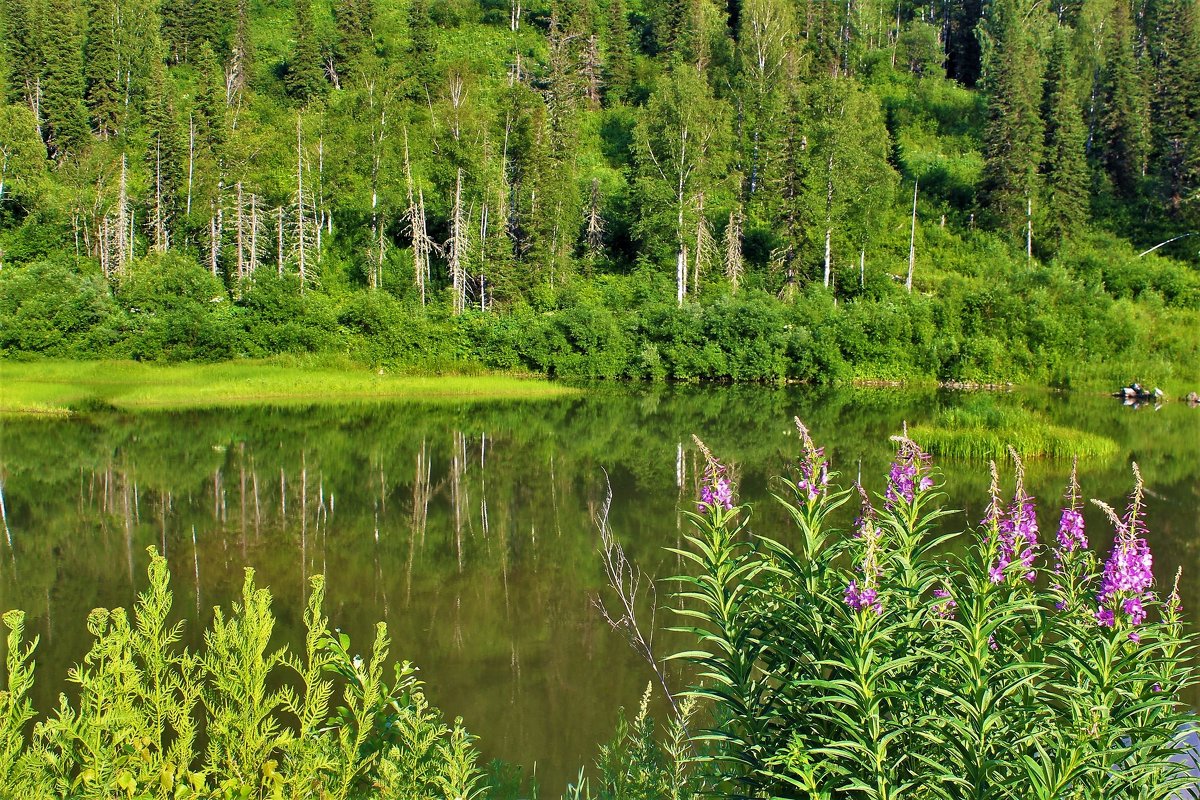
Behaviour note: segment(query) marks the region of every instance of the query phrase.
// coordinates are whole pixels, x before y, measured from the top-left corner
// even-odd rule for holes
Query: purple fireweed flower
[[[877,582],[883,571],[879,561],[879,551],[883,534],[875,525],[873,519],[868,517],[862,524],[857,540],[862,549],[861,560],[857,569],[861,574],[861,584],[857,578],[851,579],[845,590],[845,603],[857,613],[869,608],[879,615],[883,610],[882,601],[878,595]]]
[[[1116,530],[1113,546],[1106,561],[1097,598],[1096,620],[1103,626],[1114,627],[1120,618],[1118,614],[1123,615],[1131,626],[1136,627],[1146,620],[1146,612],[1143,603],[1153,598],[1151,587],[1153,583],[1153,557],[1145,537],[1146,529],[1143,517],[1143,482],[1136,462],[1133,466],[1135,477],[1135,485],[1126,514],[1122,519],[1108,505],[1093,500],[1108,515]],[[1131,636],[1131,640],[1138,642],[1138,638]]]
[[[1088,541],[1085,532],[1084,520],[1081,511],[1080,491],[1077,476],[1077,468],[1078,458],[1073,463],[1066,493],[1067,503],[1062,512],[1057,533],[1058,546],[1060,554],[1087,549]]]
[[[953,619],[957,605],[950,591],[943,586],[933,590],[933,596],[941,601],[932,606],[933,613],[936,617],[944,619]]]
[[[1089,546],[1084,527],[1084,520],[1081,512],[1073,508],[1067,508],[1063,510],[1057,536],[1060,547],[1064,552],[1071,552],[1077,549],[1085,549]]]
[[[1033,563],[1037,546],[1038,528],[1034,498],[1026,493],[1024,486],[1024,470],[1022,461],[1015,452],[1010,450],[1015,463],[1016,485],[1013,501],[1006,515],[1001,512],[996,492],[983,522],[992,527],[996,537],[997,551],[996,560],[990,565],[989,576],[993,583],[1004,582],[1011,564],[1019,564],[1021,577],[1031,582],[1037,578]],[[998,484],[993,463],[993,487]]]
[[[719,509],[727,511],[733,509],[733,485],[727,474],[727,468],[718,461],[704,443],[697,436],[692,437],[705,459],[705,465],[700,493],[700,498],[697,506],[700,513],[707,513]]]
[[[890,511],[902,503],[911,505],[919,494],[933,487],[933,478],[928,474],[931,457],[921,449],[917,443],[908,438],[906,424],[902,435],[890,437],[893,441],[898,443],[897,455],[890,468],[885,493],[885,508]]]
[[[796,485],[798,492],[810,502],[815,501],[826,492],[829,480],[829,464],[823,447],[816,447],[807,428],[798,417],[794,417],[794,422],[802,443],[803,453],[798,466],[800,475]]]
[[[851,579],[845,590],[845,603],[856,612],[869,608],[877,614],[882,613],[882,605],[878,598],[877,592],[875,588],[859,586],[856,579]]]

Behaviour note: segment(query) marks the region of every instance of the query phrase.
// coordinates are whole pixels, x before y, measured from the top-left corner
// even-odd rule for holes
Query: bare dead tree
[[[296,214],[296,246],[301,292],[305,289],[306,275],[306,259],[307,253],[304,185],[303,179],[304,167],[302,131],[302,117],[298,113],[296,130],[297,152]]]
[[[601,198],[598,178],[593,178],[591,188],[585,223],[585,239],[589,257],[597,258],[603,245],[603,238],[605,230],[605,225],[602,217]]]
[[[456,174],[456,182],[451,224],[451,236],[445,246],[453,293],[453,310],[455,314],[460,314],[465,310],[466,278],[465,262],[469,245],[467,230],[463,214],[462,195],[463,170],[459,168]]]
[[[426,304],[426,289],[430,272],[430,257],[433,247],[427,231],[423,195],[419,189],[414,193],[415,188],[410,159],[407,128],[404,128],[404,167],[407,192],[408,214],[408,224],[412,245],[416,285],[420,294],[422,305]]]
[[[168,213],[165,207],[162,164],[162,151],[161,138],[157,138],[155,144],[155,165],[153,210],[151,219],[152,249],[158,253],[165,253],[169,248]]]
[[[737,291],[744,269],[744,262],[742,248],[742,227],[744,219],[741,207],[739,203],[731,210],[724,238],[724,265],[725,275],[735,293]]]
[[[645,575],[637,565],[630,561],[622,546],[612,532],[608,519],[612,501],[612,488],[606,471],[606,497],[595,520],[600,536],[599,552],[611,594],[616,598],[616,604],[611,608],[599,594],[593,596],[592,603],[614,630],[622,634],[633,650],[649,664],[671,705],[676,718],[680,718],[680,709],[671,690],[663,663],[655,656],[653,639],[655,630],[656,588],[653,579]],[[650,617],[648,626],[644,628],[638,621],[638,610],[643,591],[649,600]]]
[[[235,184],[235,219],[236,273],[239,282],[245,279],[247,273],[246,244],[246,210],[242,182],[238,180]]]
[[[716,260],[717,245],[712,233],[711,227],[704,212],[705,197],[704,192],[699,192],[694,201],[697,218],[696,229],[696,242],[693,261],[692,276],[692,292],[696,294],[699,290],[699,282],[701,274]]]
[[[593,33],[587,38],[583,54],[582,69],[585,95],[588,105],[592,109],[600,108],[601,101],[602,77],[603,67],[599,50],[598,37]]]
[[[382,275],[386,241],[379,211],[379,177],[381,172],[383,153],[383,144],[387,134],[387,96],[385,92],[377,99],[376,85],[373,81],[367,84],[368,102],[373,112],[378,104],[378,115],[372,114],[372,126],[369,134],[371,150],[371,193],[372,243],[369,254],[371,289],[379,289],[382,285]]]

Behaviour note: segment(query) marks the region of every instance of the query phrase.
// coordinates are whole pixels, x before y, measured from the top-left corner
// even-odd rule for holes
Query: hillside
[[[1183,393],[1200,374],[1200,223],[1200,17],[1194,0],[941,2],[733,0],[511,0],[269,0],[2,0],[0,49],[0,356],[209,360],[312,352],[418,371],[473,368],[518,369],[566,376],[736,380],[997,379],[1071,385],[1137,378]]]

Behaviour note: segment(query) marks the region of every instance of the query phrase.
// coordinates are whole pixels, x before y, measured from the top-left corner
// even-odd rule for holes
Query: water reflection
[[[86,650],[85,614],[94,606],[128,605],[143,579],[148,545],[165,552],[172,569],[177,612],[187,617],[190,641],[196,644],[215,604],[227,604],[240,590],[243,566],[252,565],[275,596],[279,638],[298,645],[309,575],[320,571],[328,576],[328,616],[366,647],[376,619],[388,621],[397,656],[414,660],[423,669],[433,700],[481,736],[485,752],[535,767],[547,788],[556,789],[594,756],[596,744],[611,734],[617,705],[634,705],[652,675],[590,605],[603,580],[594,521],[611,483],[614,498],[609,522],[633,559],[661,578],[680,568],[662,548],[678,544],[702,465],[689,435],[696,431],[730,465],[744,497],[755,503],[756,527],[779,530],[784,515],[767,500],[770,477],[783,472],[797,447],[790,419],[801,415],[848,480],[861,473],[868,486],[880,487],[891,452],[886,438],[904,422],[921,423],[947,405],[1018,402],[1063,423],[1111,436],[1122,445],[1118,458],[1081,467],[1084,492],[1118,506],[1130,485],[1129,460],[1139,461],[1150,488],[1150,521],[1159,577],[1166,580],[1178,565],[1195,572],[1200,496],[1200,412],[1175,404],[1155,413],[1121,408],[1107,399],[1018,393],[1001,397],[928,392],[779,390],[758,388],[629,390],[602,386],[578,398],[540,403],[425,408],[399,405],[229,410],[178,414],[94,415],[66,420],[5,420],[0,429],[0,479],[3,483],[4,562],[0,570],[0,608],[27,608],[31,633],[41,634],[38,707],[50,708],[68,669]],[[986,500],[987,468],[943,463],[951,505],[978,520]],[[1069,464],[1030,463],[1028,483],[1042,503],[1042,530],[1052,531]],[[1099,514],[1088,513],[1094,543],[1107,541]],[[1191,582],[1187,600],[1199,608],[1200,584]]]

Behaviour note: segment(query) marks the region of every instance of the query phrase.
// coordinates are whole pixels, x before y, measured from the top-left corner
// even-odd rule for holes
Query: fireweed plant
[[[1010,500],[1002,497],[994,463],[990,505],[980,525],[957,534],[942,533],[940,474],[916,442],[904,435],[893,437],[897,451],[882,493],[872,498],[861,486],[838,488],[828,458],[797,419],[801,455],[775,497],[791,517],[791,528],[773,537],[750,529],[750,508],[737,503],[724,466],[704,446],[705,482],[685,546],[676,552],[693,566],[679,581],[677,608],[697,646],[674,656],[694,664],[699,679],[689,694],[710,707],[710,728],[692,731],[700,766],[719,796],[817,798],[1032,798],[1163,798],[1192,796],[1183,768],[1173,760],[1192,718],[1180,693],[1195,681],[1190,659],[1196,639],[1183,626],[1178,583],[1163,600],[1154,588],[1140,472],[1124,515],[1106,509],[1115,531],[1111,549],[1102,563],[1090,552],[1074,468],[1053,539],[1038,531],[1035,500],[1025,489],[1022,463],[1014,454],[1016,489]],[[862,508],[848,531],[833,525],[833,512],[854,498]]]

